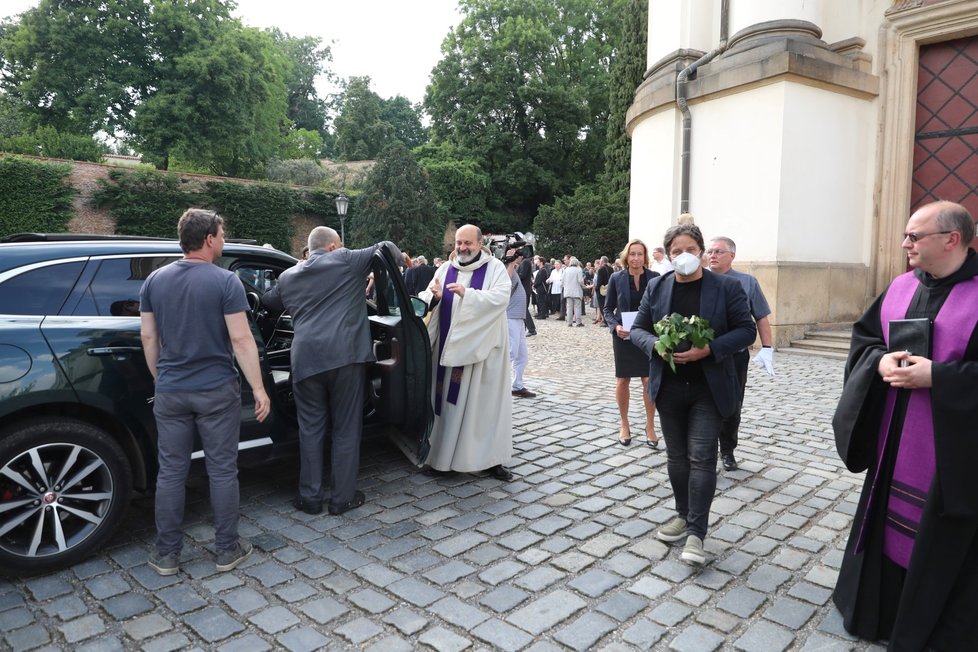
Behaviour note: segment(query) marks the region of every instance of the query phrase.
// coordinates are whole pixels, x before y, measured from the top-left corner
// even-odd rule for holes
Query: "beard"
[[[473,261],[478,254],[480,250],[476,250],[465,252],[464,250],[456,249],[456,257],[458,261],[463,264],[469,263]]]

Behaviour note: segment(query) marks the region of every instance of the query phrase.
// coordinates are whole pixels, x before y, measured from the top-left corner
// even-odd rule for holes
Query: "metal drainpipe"
[[[720,30],[720,41],[717,47],[704,55],[681,71],[677,77],[676,88],[677,104],[683,116],[681,162],[681,199],[680,214],[689,212],[690,159],[691,117],[687,101],[687,82],[700,66],[712,60],[726,49],[728,38],[728,24],[729,0],[721,0]]]

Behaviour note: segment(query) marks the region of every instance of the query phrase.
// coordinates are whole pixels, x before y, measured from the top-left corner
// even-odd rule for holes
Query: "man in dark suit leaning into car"
[[[338,515],[364,504],[364,494],[356,489],[362,428],[362,414],[367,363],[375,361],[364,296],[364,288],[374,254],[383,245],[390,247],[396,260],[402,260],[402,254],[392,242],[382,242],[363,249],[346,249],[335,230],[321,225],[313,229],[308,237],[309,257],[282,273],[276,286],[261,297],[263,305],[273,311],[287,311],[293,319],[294,335],[291,353],[292,385],[297,407],[300,435],[300,461],[299,494],[292,505],[309,514],[320,514],[324,498],[323,477],[323,452],[327,428],[332,433],[329,514]]]

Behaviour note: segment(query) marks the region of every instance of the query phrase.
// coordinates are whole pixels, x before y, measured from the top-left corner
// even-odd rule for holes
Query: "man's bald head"
[[[335,245],[334,249],[342,245],[339,235],[334,229],[324,226],[318,226],[311,231],[308,237],[308,247],[311,252],[318,249],[329,250],[329,245]]]

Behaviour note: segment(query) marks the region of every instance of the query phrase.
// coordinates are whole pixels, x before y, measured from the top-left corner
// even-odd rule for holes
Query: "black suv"
[[[126,237],[25,234],[4,238],[0,244],[0,574],[48,570],[78,562],[107,541],[124,516],[132,492],[152,490],[156,474],[156,434],[152,408],[153,384],[141,348],[138,298],[142,282],[154,270],[183,256],[177,241]],[[391,252],[381,247],[373,262],[374,292],[366,300],[377,363],[370,365],[364,410],[365,426],[394,425],[420,452],[431,429],[430,379],[432,354],[419,300],[409,298]],[[217,264],[237,274],[244,286],[252,309],[251,322],[273,411],[263,424],[254,419],[252,394],[242,382],[241,448],[271,458],[284,447],[295,449],[297,422],[290,380],[291,319],[286,315],[270,315],[259,308],[261,295],[275,284],[280,273],[298,261],[274,249],[229,240]],[[195,458],[204,456],[198,445]]]

